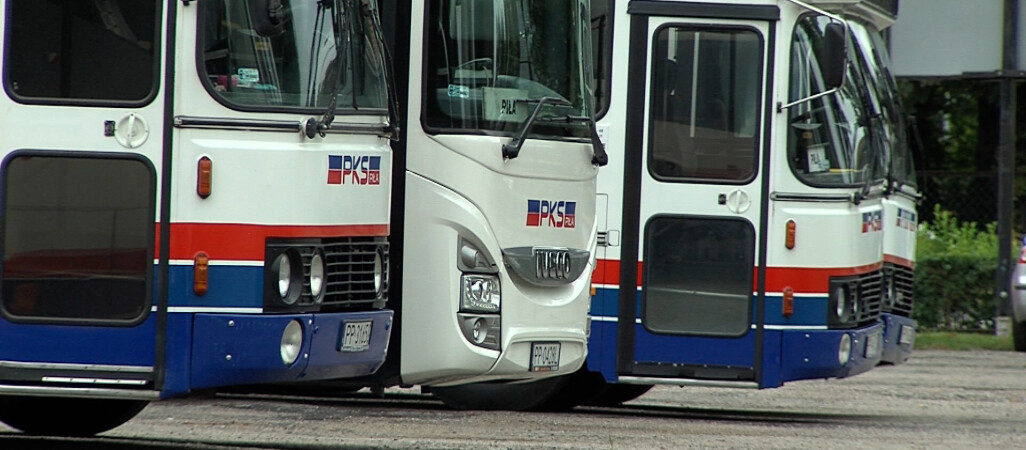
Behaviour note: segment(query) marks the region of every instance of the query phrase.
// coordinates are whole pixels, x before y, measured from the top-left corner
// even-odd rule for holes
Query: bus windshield
[[[888,174],[891,179],[903,185],[916,186],[915,168],[909,145],[905,112],[900,101],[900,95],[890,69],[890,63],[885,44],[880,33],[869,25],[858,22],[851,22],[850,27],[866,68],[868,82],[872,89],[872,93],[878,98],[881,106],[881,117],[886,138],[886,144],[884,151]]]
[[[267,8],[256,7],[259,1],[206,0],[198,3],[202,9],[200,36],[202,75],[213,94],[235,108],[265,110],[294,109],[314,110],[329,107],[332,96],[336,97],[335,106],[343,110],[386,110],[387,102],[384,50],[374,0],[282,0],[280,33],[259,33],[256,24]]]
[[[592,110],[590,51],[591,42],[589,5],[585,0],[431,0],[425,25],[424,124],[429,129],[513,133],[528,118],[540,99],[550,97],[560,100],[557,106],[546,106],[542,112],[549,117],[590,117]],[[562,137],[586,137],[588,132],[585,126],[541,121],[534,128],[534,134]]]
[[[804,183],[818,187],[851,187],[863,185],[869,178],[878,175],[874,139],[878,139],[870,129],[870,118],[873,112],[866,109],[876,107],[867,101],[862,73],[853,63],[852,50],[849,46],[848,64],[843,84],[837,92],[789,108],[790,132],[788,136],[788,156],[793,170]],[[808,15],[798,21],[793,34],[790,66],[790,101],[807,98],[826,91],[818,59],[826,27],[832,20],[826,16]]]

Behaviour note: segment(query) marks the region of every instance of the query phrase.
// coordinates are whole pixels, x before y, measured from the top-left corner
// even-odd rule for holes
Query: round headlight
[[[837,318],[841,320],[845,320],[848,309],[848,300],[847,289],[843,286],[838,286],[836,290],[836,298],[835,313]]]
[[[374,262],[374,284],[375,292],[380,296],[383,292],[384,283],[385,279],[383,258],[381,252],[376,252]]]
[[[849,318],[853,320],[858,319],[859,314],[861,309],[861,304],[857,290],[850,295],[850,300],[851,304],[850,307],[851,315]]]
[[[487,336],[487,324],[484,318],[478,318],[473,325],[472,332],[472,336],[475,344],[479,344],[483,342]]]
[[[893,276],[888,278],[887,295],[887,304],[892,307],[895,305],[898,299],[898,296],[895,278]]]
[[[280,352],[283,363],[287,366],[292,364],[297,360],[302,348],[303,337],[302,326],[298,320],[293,319],[287,325],[282,335],[280,347]]]
[[[844,333],[841,338],[838,350],[838,361],[842,366],[848,363],[851,355],[851,345],[852,343],[850,335],[846,333]]]
[[[324,259],[321,252],[317,251],[311,259],[310,268],[309,282],[311,294],[316,302],[320,302],[322,300],[325,286],[325,272],[326,272]]]
[[[278,279],[278,292],[283,301],[290,303],[289,295],[292,278],[292,264],[290,258],[285,252],[278,256],[276,263]]]

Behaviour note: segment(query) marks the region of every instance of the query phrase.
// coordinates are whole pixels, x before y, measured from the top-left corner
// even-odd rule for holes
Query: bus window
[[[844,84],[835,94],[825,96],[788,108],[791,130],[788,136],[788,155],[793,170],[800,180],[812,186],[821,187],[851,187],[860,185],[873,175],[873,149],[868,117],[859,89],[860,75],[849,62]],[[794,100],[808,97],[825,91],[817,59],[817,50],[830,19],[824,16],[807,15],[797,22],[791,51],[790,100]],[[853,56],[849,47],[849,61]]]
[[[646,239],[643,295],[643,322],[649,330],[659,333],[680,333],[725,336],[738,336],[747,332],[751,323],[750,310],[753,280],[754,253],[755,231],[749,222],[743,220],[694,218],[667,216],[659,216],[652,219],[645,228]]]
[[[716,179],[731,182],[746,182],[754,177],[757,163],[758,145],[756,138],[761,77],[761,41],[754,31],[741,29],[723,30],[690,29],[668,27],[657,32],[653,52],[653,77],[649,169],[654,177],[662,179]]]
[[[6,161],[2,175],[4,215],[2,221],[3,272],[1,296],[4,315],[15,320],[50,321],[66,321],[73,320],[133,322],[149,311],[150,300],[149,291],[153,258],[148,249],[153,239],[153,216],[152,200],[155,190],[155,175],[151,167],[140,159],[118,158],[90,158],[37,154],[20,154]],[[98,178],[108,182],[97,183]]]
[[[131,0],[100,0],[87,2],[74,0],[16,0],[8,2],[5,74],[5,87],[10,96],[20,101],[34,103],[58,100],[140,103],[149,98],[156,91],[158,67],[154,42],[159,42],[158,27],[160,2]]]
[[[214,95],[239,109],[280,109],[287,108],[320,109],[327,108],[334,93],[336,107],[346,109],[386,109],[387,95],[383,58],[378,48],[375,3],[369,0],[331,1],[283,1],[284,20],[282,33],[274,36],[263,36],[255,30],[247,1],[206,0],[201,3],[201,75]]]
[[[544,97],[552,97],[569,102],[570,106],[550,106],[546,112],[562,117],[588,117],[592,109],[590,54],[590,15],[587,2],[538,0],[523,1],[505,0],[498,1],[432,0],[428,17],[436,17],[438,22],[428,24],[425,69],[424,125],[430,129],[515,132],[528,117],[538,100]],[[564,119],[563,125],[548,124],[538,121],[533,131],[541,135],[588,137],[588,129],[582,126],[566,126]]]

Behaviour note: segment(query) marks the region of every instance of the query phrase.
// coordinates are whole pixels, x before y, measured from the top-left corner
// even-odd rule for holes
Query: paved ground
[[[383,400],[366,394],[348,398],[283,398],[263,396],[225,396],[166,401],[152,404],[130,423],[94,439],[26,438],[0,425],[0,448],[77,449],[110,448],[118,449],[325,448],[666,448],[875,449],[879,448],[1026,449],[1026,354],[1003,352],[962,352],[918,351],[907,365],[883,367],[850,379],[796,382],[776,390],[754,391],[705,388],[658,387],[623,408],[580,408],[571,413],[528,413],[453,411],[415,390],[389,390]]]

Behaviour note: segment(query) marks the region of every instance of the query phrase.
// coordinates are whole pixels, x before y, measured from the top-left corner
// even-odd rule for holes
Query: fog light
[[[293,319],[287,325],[282,335],[280,346],[280,352],[283,363],[287,366],[292,365],[297,359],[302,349],[303,337],[303,333],[302,326],[298,320]]]
[[[472,330],[472,338],[474,343],[480,345],[484,340],[487,335],[487,327],[485,319],[479,317],[474,323]]]
[[[846,333],[844,333],[841,338],[838,350],[838,360],[840,365],[844,366],[849,362],[851,354],[851,347],[852,343],[850,335]]]
[[[458,313],[458,319],[461,330],[465,338],[474,345],[481,347],[495,350],[499,350],[501,330],[501,320],[500,316],[492,314],[487,315]]]
[[[309,283],[312,297],[313,297],[315,302],[319,303],[323,300],[324,286],[325,264],[324,259],[320,251],[317,251],[313,256],[311,260],[310,267]]]

